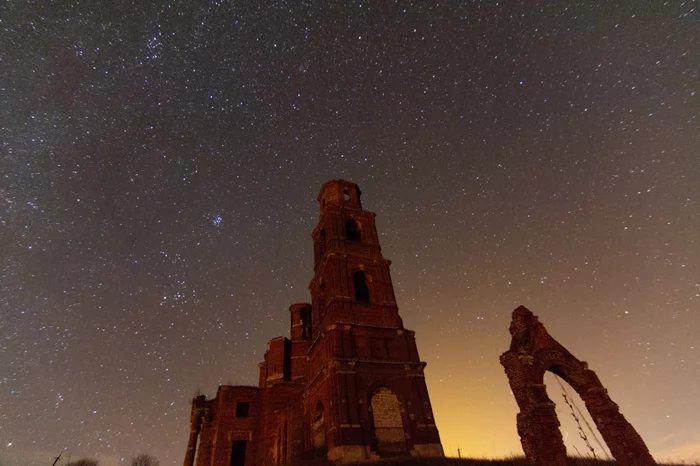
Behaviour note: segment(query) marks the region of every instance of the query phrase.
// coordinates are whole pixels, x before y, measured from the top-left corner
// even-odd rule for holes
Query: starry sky
[[[392,274],[404,326],[415,330],[437,421],[447,454],[490,457],[522,453],[515,427],[516,405],[497,357],[508,348],[510,313],[520,303],[532,309],[557,339],[593,369],[657,458],[700,459],[700,47],[700,4],[696,1],[458,1],[193,1],[10,0],[0,7],[0,462],[3,466],[44,465],[59,453],[100,458],[102,466],[117,466],[142,451],[157,456],[165,466],[182,464],[189,430],[189,401],[198,389],[211,397],[219,384],[257,384],[257,367],[269,339],[289,332],[288,304],[309,299],[307,286],[312,276],[312,230],[318,219],[317,194],[323,182],[334,177],[352,180],[363,190],[364,208],[376,212],[385,257],[393,261]],[[569,451],[584,451],[553,376],[547,376],[548,391],[557,406]]]

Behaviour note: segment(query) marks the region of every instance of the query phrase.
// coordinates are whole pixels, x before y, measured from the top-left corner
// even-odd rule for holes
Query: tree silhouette
[[[141,454],[131,459],[130,466],[160,466],[160,461],[153,456],[146,454]]]

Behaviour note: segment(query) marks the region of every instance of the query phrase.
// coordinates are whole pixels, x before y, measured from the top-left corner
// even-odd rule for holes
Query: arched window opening
[[[344,190],[343,197],[344,195],[344,200],[347,201],[351,200],[351,196],[348,190]]]
[[[300,315],[300,321],[299,323],[301,327],[302,331],[302,337],[305,338],[309,337],[309,327],[310,325],[308,309],[305,308],[301,310]]]
[[[354,279],[355,300],[358,302],[370,303],[370,295],[364,271],[356,271],[353,277]]]
[[[371,406],[374,432],[377,442],[377,447],[379,455],[402,452],[406,450],[406,439],[402,417],[400,403],[396,395],[389,388],[379,388],[372,396],[370,404]]]
[[[361,236],[359,228],[357,223],[354,219],[350,218],[346,220],[345,225],[346,241],[361,242]]]

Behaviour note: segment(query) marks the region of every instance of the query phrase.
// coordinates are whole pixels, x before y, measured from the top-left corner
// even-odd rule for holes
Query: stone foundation
[[[444,455],[443,449],[441,443],[435,443],[433,444],[416,444],[411,452],[411,456],[422,457],[443,457]]]
[[[327,456],[328,460],[334,461],[339,464],[362,462],[366,461],[370,459],[368,450],[365,446],[359,445],[345,445],[331,448]]]

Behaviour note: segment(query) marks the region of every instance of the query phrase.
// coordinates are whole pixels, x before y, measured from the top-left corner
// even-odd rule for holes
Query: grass
[[[405,459],[385,460],[369,464],[374,464],[390,466],[531,466],[525,457],[508,457],[500,459],[468,459],[446,458],[423,458]],[[578,457],[569,457],[568,464],[571,466],[587,466],[610,465],[616,464],[616,461],[609,461]],[[656,464],[659,466],[700,466],[700,463],[674,463],[665,462]],[[351,466],[367,466],[367,463],[359,463]]]

